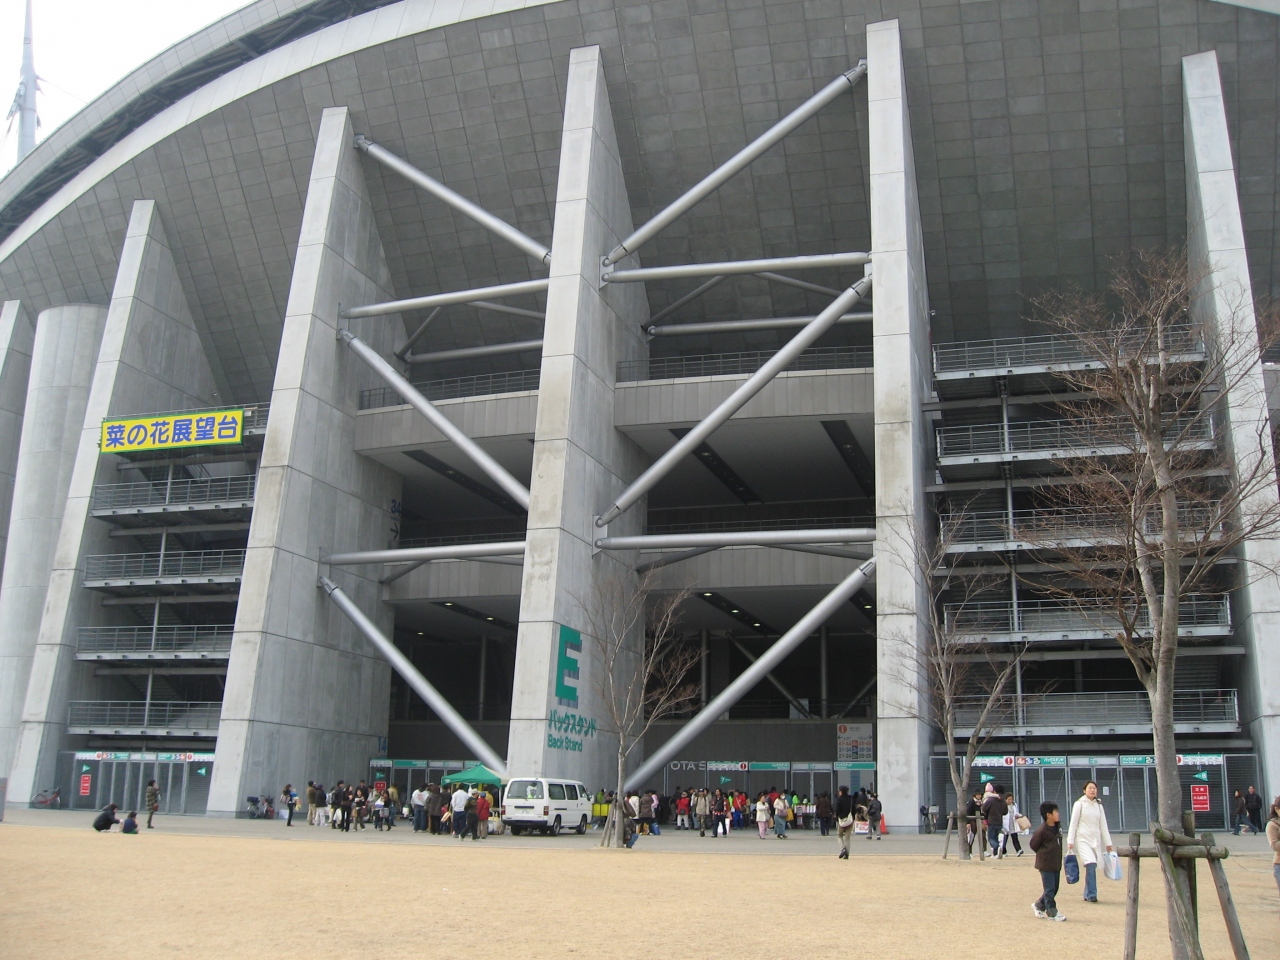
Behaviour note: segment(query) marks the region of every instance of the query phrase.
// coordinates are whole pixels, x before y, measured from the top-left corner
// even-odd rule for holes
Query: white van
[[[591,817],[592,799],[585,786],[579,782],[559,779],[532,777],[518,777],[509,781],[504,796],[501,815],[503,822],[510,828],[513,835],[536,831],[553,836],[558,835],[562,829],[573,829],[579,834],[585,834]]]

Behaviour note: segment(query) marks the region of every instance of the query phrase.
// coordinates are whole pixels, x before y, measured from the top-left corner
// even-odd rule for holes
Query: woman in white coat
[[[1075,853],[1085,873],[1084,901],[1097,903],[1097,888],[1096,869],[1103,852],[1113,852],[1113,847],[1104,807],[1098,799],[1098,788],[1095,782],[1089,781],[1084,784],[1083,794],[1073,805],[1066,849],[1067,854]]]

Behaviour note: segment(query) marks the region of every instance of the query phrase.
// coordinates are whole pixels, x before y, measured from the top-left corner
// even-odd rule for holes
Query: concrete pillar
[[[600,287],[601,258],[633,229],[599,47],[571,50],[567,88],[533,463],[527,549],[523,575],[508,762],[509,772],[574,777],[592,786],[616,780],[616,739],[607,734],[607,714],[600,701],[590,607],[602,583],[635,584],[633,570],[611,554],[593,554],[594,518],[647,462],[637,446],[613,427],[616,362],[646,355],[639,324],[649,316],[645,291],[636,283]],[[643,501],[609,525],[609,535],[638,534],[643,530],[645,507]],[[552,719],[552,713],[594,719],[596,733],[585,736]]]
[[[78,628],[112,622],[110,609],[101,606],[101,596],[82,587],[84,556],[118,552],[108,537],[108,526],[89,517],[94,484],[119,481],[115,456],[104,456],[99,449],[101,420],[108,417],[186,409],[217,405],[214,383],[154,200],[137,200],[133,205],[77,439],[67,442],[75,457],[62,515],[22,719],[22,727],[11,779],[11,796],[25,797],[53,783],[57,750],[64,749],[68,701],[101,696],[91,666],[74,660]]]
[[[34,336],[24,316],[12,316],[7,303],[3,320],[27,327],[26,332],[11,331],[13,339],[25,340],[31,375],[15,417],[7,383],[0,382],[5,401],[0,410],[7,428],[15,418],[21,435],[12,472],[13,498],[5,534],[22,549],[7,555],[0,591],[0,775],[7,775],[13,760],[52,564],[76,453],[76,439],[83,423],[91,376],[108,311],[99,305],[56,306],[41,312]],[[14,803],[30,794],[9,793]]]
[[[0,563],[2,563],[7,542],[12,498],[29,375],[34,329],[20,301],[5,301],[0,308]],[[0,761],[0,771],[5,769]]]
[[[920,718],[926,714],[927,701],[916,656],[923,642],[929,593],[917,567],[912,544],[926,528],[924,487],[928,462],[928,428],[921,405],[930,396],[929,313],[922,234],[898,21],[875,23],[867,27],[871,225],[874,283],[873,304],[875,466],[877,498],[876,589],[878,650],[877,787],[888,822],[895,829],[914,830],[927,783],[929,728]]]
[[[1192,316],[1223,343],[1233,344],[1239,366],[1230,377],[1236,381],[1221,405],[1227,420],[1223,434],[1238,469],[1247,474],[1260,469],[1272,480],[1256,492],[1244,512],[1276,511],[1277,490],[1268,411],[1260,357],[1256,348],[1256,318],[1235,175],[1216,52],[1210,51],[1183,58],[1184,134],[1190,266],[1194,275],[1203,277],[1192,306]],[[1235,636],[1246,645],[1240,714],[1254,742],[1264,777],[1258,792],[1271,797],[1280,786],[1280,662],[1273,652],[1280,629],[1280,540],[1274,536],[1246,542],[1241,552],[1245,567],[1232,601]],[[1246,354],[1240,351],[1243,344],[1252,345]]]
[[[337,336],[342,308],[395,298],[346,107],[324,109],[318,134],[281,341],[225,691],[208,810],[211,815],[231,816],[242,811],[245,796],[314,778],[326,783],[361,777],[387,731],[391,668],[317,587],[321,553],[384,548],[390,536],[392,504],[401,497],[401,475],[354,451],[359,391],[379,385],[375,376]],[[393,629],[393,609],[380,600],[379,566],[324,569],[388,635]],[[404,327],[395,317],[350,322],[352,331],[389,358]]]

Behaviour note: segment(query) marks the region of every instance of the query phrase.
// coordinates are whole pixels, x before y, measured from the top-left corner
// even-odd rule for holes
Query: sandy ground
[[[740,836],[714,842],[684,835],[644,838],[634,851],[600,850],[592,837],[492,838],[479,842],[417,837],[399,827],[392,838],[370,831],[351,839],[318,827],[285,830],[282,824],[172,820],[138,836],[93,834],[84,816],[64,813],[10,818],[0,826],[0,955],[9,960],[71,956],[117,959],[197,953],[203,958],[378,957],[430,950],[436,956],[474,954],[537,960],[575,955],[615,959],[657,955],[827,957],[847,952],[883,960],[930,958],[1120,956],[1124,917],[1123,884],[1102,881],[1102,904],[1083,905],[1077,887],[1064,887],[1060,901],[1069,921],[1059,924],[1035,919],[1029,906],[1040,890],[1029,857],[972,865],[938,859],[939,838],[893,837],[855,849],[848,863],[832,856],[833,842],[805,835],[779,842]],[[1280,906],[1268,856],[1255,841],[1227,861],[1228,875],[1253,958],[1280,958]],[[1169,957],[1161,888],[1154,870],[1144,874],[1139,957]],[[1205,957],[1227,959],[1231,954],[1208,876],[1201,872]]]

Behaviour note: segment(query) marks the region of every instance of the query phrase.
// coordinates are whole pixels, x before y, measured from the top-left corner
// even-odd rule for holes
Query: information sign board
[[[1206,812],[1210,811],[1210,804],[1209,785],[1205,783],[1195,783],[1191,785],[1191,794],[1192,808],[1193,812]]]
[[[244,409],[223,409],[131,418],[104,419],[101,426],[100,449],[101,453],[122,453],[138,451],[176,449],[209,445],[241,443],[243,432]]]

